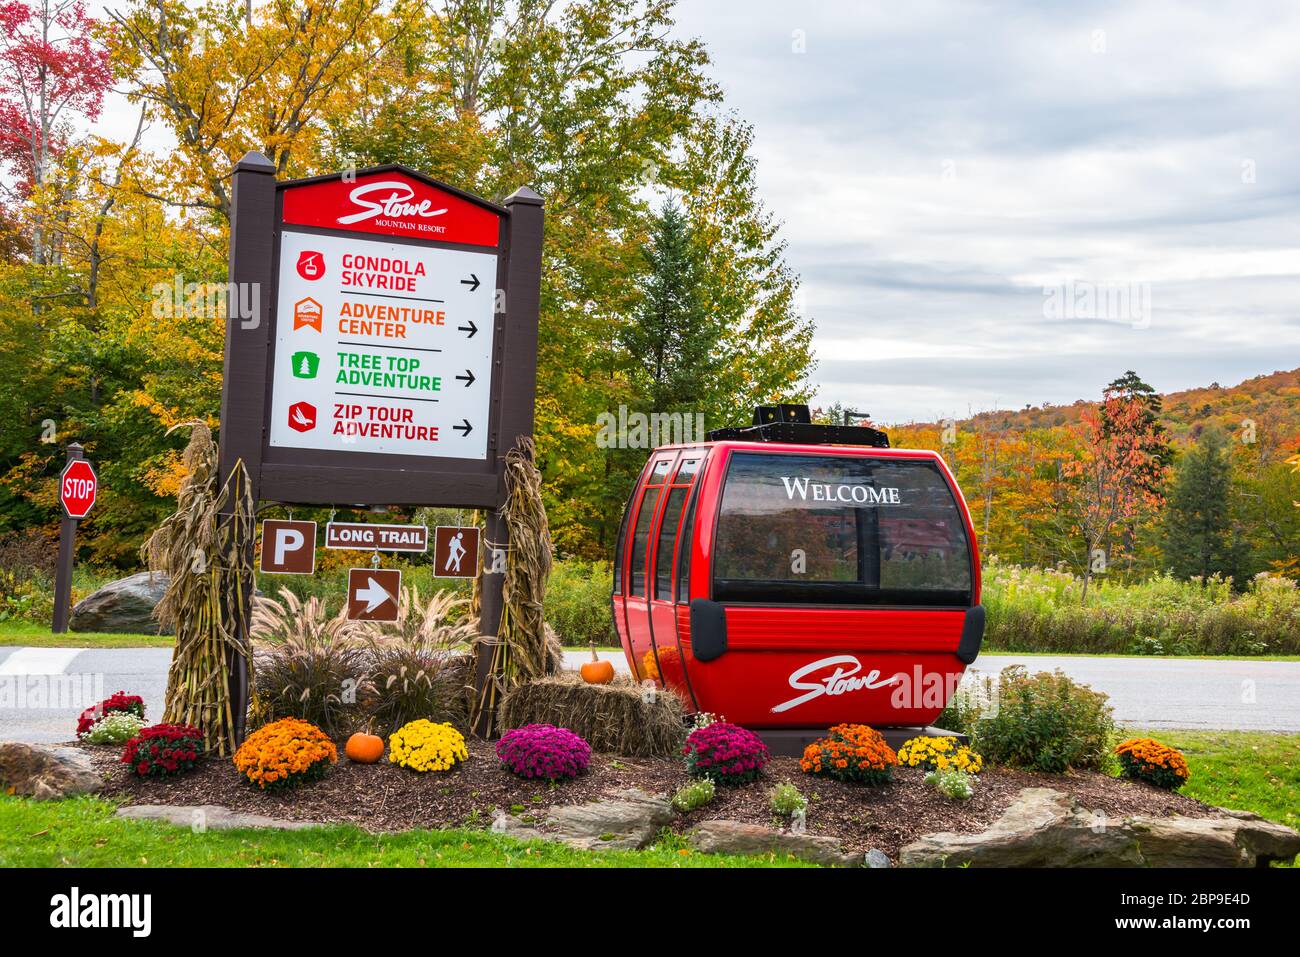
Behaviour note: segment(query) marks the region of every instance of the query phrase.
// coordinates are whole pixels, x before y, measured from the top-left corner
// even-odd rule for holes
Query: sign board
[[[272,447],[483,460],[487,457],[494,332],[496,254],[363,239],[360,235],[328,236],[286,230],[282,233],[276,314],[293,321],[277,321],[269,438]]]
[[[67,464],[61,475],[59,487],[60,502],[69,518],[80,519],[85,518],[94,505],[97,497],[97,477],[90,463],[83,459],[76,459]]]
[[[533,427],[544,215],[542,198],[524,185],[498,204],[395,164],[280,182],[274,162],[252,151],[236,163],[230,186],[229,285],[220,423],[220,481],[241,481],[255,503],[349,506],[433,506],[488,509],[488,538],[503,543],[508,535],[497,511],[505,499],[503,458]],[[396,614],[396,599],[372,604],[377,592],[401,587],[396,571],[355,569],[350,607],[363,621]],[[230,669],[236,737],[242,736],[250,683],[247,655],[232,651]],[[496,635],[502,608],[504,575],[484,579],[479,624],[481,634]],[[251,594],[232,592],[220,598],[229,620],[248,621]],[[235,521],[234,497],[222,507],[222,522]]]
[[[312,521],[275,520],[269,519],[262,523],[262,548],[259,568],[262,572],[272,574],[289,574],[310,575],[314,573],[317,523]]]
[[[398,616],[401,587],[401,571],[397,569],[354,568],[349,570],[346,618],[353,621],[395,621]]]
[[[434,565],[433,572],[436,577],[473,578],[477,576],[477,571],[480,541],[480,529],[475,526],[464,527],[438,526],[435,530]]]
[[[428,528],[422,525],[398,525],[363,523],[331,522],[327,524],[325,547],[331,549],[352,549],[422,553],[428,550]]]

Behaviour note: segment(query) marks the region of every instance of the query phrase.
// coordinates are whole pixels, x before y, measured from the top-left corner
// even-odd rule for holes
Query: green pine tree
[[[643,251],[647,271],[643,287],[643,297],[618,338],[630,361],[629,376],[646,412],[693,412],[715,391],[717,374],[723,364],[721,345],[723,330],[708,310],[703,292],[702,268],[690,226],[679,204],[670,200],[665,202],[653,224],[649,242]]]
[[[1227,438],[1219,429],[1207,429],[1200,437],[1197,443],[1183,454],[1175,471],[1164,514],[1163,550],[1166,562],[1174,575],[1181,578],[1206,577],[1215,573],[1235,579],[1241,577],[1243,553],[1238,530],[1233,520],[1232,493],[1232,471]]]

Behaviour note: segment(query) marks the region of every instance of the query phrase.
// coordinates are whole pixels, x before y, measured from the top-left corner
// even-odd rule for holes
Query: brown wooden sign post
[[[277,183],[274,166],[259,153],[250,153],[237,164],[233,178],[228,313],[220,437],[220,475],[224,482],[241,462],[247,469],[254,501],[325,505],[430,505],[488,509],[487,547],[506,548],[504,528],[496,513],[504,500],[502,461],[508,449],[533,430],[543,219],[542,199],[523,187],[498,206],[397,165]],[[482,591],[480,632],[495,637],[502,609],[503,574],[486,574]],[[232,697],[241,738],[248,694],[248,662],[231,656]]]

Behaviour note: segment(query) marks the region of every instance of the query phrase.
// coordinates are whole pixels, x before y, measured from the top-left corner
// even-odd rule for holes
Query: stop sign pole
[[[83,446],[75,442],[68,445],[66,450],[67,462],[59,480],[59,496],[63,512],[61,523],[58,558],[56,572],[52,633],[67,633],[71,605],[72,577],[75,554],[75,541],[79,520],[85,517],[93,505],[97,490],[93,469],[85,459]],[[89,477],[88,494],[79,494],[75,497],[69,496],[65,481],[71,471],[84,471]],[[74,463],[84,463],[75,470]]]

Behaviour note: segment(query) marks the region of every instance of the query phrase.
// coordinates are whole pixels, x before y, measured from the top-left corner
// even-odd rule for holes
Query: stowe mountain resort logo
[[[391,219],[430,218],[447,214],[447,208],[433,209],[434,202],[427,198],[413,203],[415,192],[408,184],[398,181],[380,181],[357,186],[350,192],[349,199],[360,211],[337,217],[337,224],[348,225],[369,219],[378,221],[381,217]],[[387,191],[389,196],[381,199],[368,197]]]

